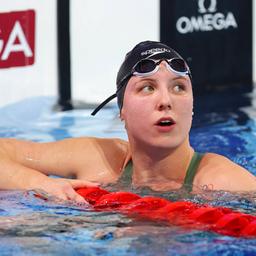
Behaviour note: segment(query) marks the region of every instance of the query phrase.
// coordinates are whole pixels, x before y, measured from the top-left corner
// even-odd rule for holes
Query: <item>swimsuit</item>
[[[184,189],[188,191],[189,192],[191,192],[193,187],[193,181],[197,170],[201,160],[203,156],[204,155],[197,152],[194,152],[194,153],[188,168],[186,172],[186,175],[183,182],[182,189]],[[126,166],[122,174],[119,179],[119,183],[120,182],[124,184],[131,184],[132,182],[132,160],[130,160]]]

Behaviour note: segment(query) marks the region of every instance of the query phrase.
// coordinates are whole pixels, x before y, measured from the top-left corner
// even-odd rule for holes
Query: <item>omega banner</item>
[[[193,78],[194,90],[197,92],[202,92],[214,89],[224,89],[229,87],[243,89],[243,91],[250,91],[252,87],[252,0],[161,0],[161,15],[161,24],[160,33],[161,41],[178,50],[187,61],[191,69]]]

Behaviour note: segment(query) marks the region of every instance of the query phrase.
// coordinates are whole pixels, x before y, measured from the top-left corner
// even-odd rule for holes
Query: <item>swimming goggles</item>
[[[143,59],[136,63],[132,69],[132,70],[131,74],[136,76],[143,77],[151,76],[159,70],[159,64],[163,61],[165,61],[166,66],[169,71],[173,72],[178,75],[183,76],[190,75],[190,71],[188,66],[184,60],[180,58],[174,58],[170,59],[162,59],[158,60],[150,59]]]
[[[116,93],[110,96],[97,107],[94,110],[94,111],[90,114],[94,116],[98,111],[110,101],[116,97],[117,97],[117,93],[119,93],[125,84],[123,82],[133,75],[141,77],[145,77],[150,76],[155,73],[159,70],[159,64],[163,61],[165,61],[167,69],[171,72],[173,72],[178,75],[182,76],[186,76],[187,74],[192,79],[191,74],[188,66],[184,60],[180,58],[164,59],[155,60],[153,59],[147,58],[149,59],[143,59],[139,61],[135,64],[131,70],[131,72],[126,75],[126,76],[118,83],[122,85],[117,89]]]

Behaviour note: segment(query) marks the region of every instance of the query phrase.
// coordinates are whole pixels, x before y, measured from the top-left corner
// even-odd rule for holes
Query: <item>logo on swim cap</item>
[[[166,48],[152,48],[154,49],[150,49],[145,51],[141,53],[142,56],[146,55],[150,55],[148,54],[153,55],[151,54],[155,55],[161,53],[167,52],[171,52],[172,51]]]

